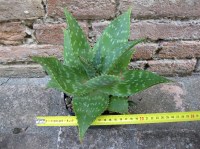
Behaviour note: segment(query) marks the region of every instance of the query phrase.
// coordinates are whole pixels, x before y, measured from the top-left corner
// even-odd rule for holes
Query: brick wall
[[[130,64],[130,68],[140,68],[150,70],[166,76],[182,76],[200,72],[200,0],[194,0],[113,0],[29,0],[13,1],[12,4],[6,0],[0,0],[0,77],[41,77],[45,75],[40,65],[33,63],[30,57],[35,55],[46,56],[55,56],[62,59],[62,49],[63,37],[62,28],[66,27],[63,11],[64,6],[68,8],[78,20],[89,40],[92,45],[112,19],[126,10],[131,6],[132,8],[131,35],[131,40],[143,37],[148,37],[148,43],[138,45],[136,48],[137,50]]]

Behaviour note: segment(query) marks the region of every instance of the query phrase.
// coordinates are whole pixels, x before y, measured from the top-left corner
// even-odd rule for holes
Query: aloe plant
[[[154,85],[162,83],[169,82],[169,80],[154,73],[142,70],[129,70],[127,67],[134,52],[133,47],[144,40],[142,39],[132,41],[129,41],[130,29],[130,20],[131,10],[129,10],[118,17],[113,21],[109,25],[105,30],[93,48],[90,47],[86,37],[77,22],[67,10],[65,10],[65,14],[68,26],[68,28],[64,30],[64,63],[53,57],[33,57],[33,60],[41,64],[46,71],[50,75],[51,79],[48,84],[49,87],[57,89],[73,97],[73,101],[72,102],[74,111],[78,120],[79,134],[80,139],[82,140],[87,130],[94,120],[106,110],[123,114],[128,113],[128,96],[144,90]]]

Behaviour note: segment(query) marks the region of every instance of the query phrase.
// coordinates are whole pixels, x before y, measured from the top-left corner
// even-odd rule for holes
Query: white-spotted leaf
[[[93,62],[87,61],[89,60],[82,58],[84,57],[79,57],[80,63],[81,61],[82,66],[85,70],[85,71],[87,74],[89,78],[91,78],[95,77],[96,73],[96,71],[95,66],[91,63]]]
[[[92,49],[91,49],[86,37],[83,31],[76,20],[75,19],[65,8],[65,14],[68,27],[69,35],[70,42],[72,50],[73,50],[73,54],[71,54],[77,58],[79,57],[77,56],[81,56],[88,60],[92,59],[94,53],[93,53]],[[78,61],[77,59],[76,61]]]
[[[69,34],[69,30],[64,29],[63,31],[64,35],[64,64],[71,67],[72,66],[78,66],[80,64],[78,60],[77,62],[77,55],[74,54],[71,44],[71,39]]]
[[[79,132],[79,136],[82,141],[83,138],[85,133],[94,120],[99,116],[107,109],[109,101],[109,97],[104,95],[100,95],[96,94],[98,95],[91,95],[80,97],[76,97],[76,95],[73,99],[73,108],[75,112],[78,122]]]
[[[75,93],[79,95],[95,92],[96,91],[101,92],[101,90],[105,90],[110,88],[120,82],[120,78],[116,76],[110,75],[102,75],[97,77],[96,77],[89,80],[78,87],[76,92]]]
[[[124,68],[127,68],[129,62],[127,63],[123,63],[126,62],[127,62],[125,55],[130,53],[129,57],[131,57],[133,52],[131,49],[132,48],[139,43],[140,43],[144,40],[142,39],[138,40],[136,40],[128,42],[125,42],[120,45],[115,49],[112,51],[108,51],[107,55],[105,57],[103,68],[102,72],[105,74],[109,74],[113,72],[113,71],[117,72],[116,71],[120,72],[120,71],[122,72]],[[128,59],[129,61],[131,60],[129,59]],[[118,64],[121,63],[123,64]],[[130,51],[132,52],[129,52]]]
[[[106,91],[115,96],[121,96],[123,97],[132,95],[138,92],[140,92],[148,88],[157,84],[171,82],[171,81],[163,77],[151,72],[142,70],[130,70],[125,72],[124,72],[121,77],[122,81],[120,83]]]
[[[101,59],[103,59],[106,55],[108,52],[112,51],[118,47],[121,44],[128,41],[130,33],[130,18],[131,10],[128,10],[128,11],[124,13],[111,22],[108,26],[104,31],[102,35],[98,40],[94,47],[94,51],[102,53],[101,54]],[[99,60],[99,54],[98,57],[94,58],[94,63],[98,63],[96,64],[100,63],[95,61]],[[102,61],[101,62],[102,64]]]
[[[144,90],[154,85],[162,83],[170,82],[168,79],[147,71],[139,70],[129,70],[127,68],[133,53],[133,47],[137,44],[143,41],[143,40],[128,41],[130,33],[130,20],[131,10],[129,10],[118,17],[113,21],[109,25],[105,30],[93,48],[91,48],[81,28],[69,12],[65,10],[65,14],[68,27],[64,32],[64,65],[58,59],[51,57],[34,57],[33,60],[41,64],[50,76],[51,80],[49,81],[48,86],[59,90],[73,96],[73,110],[74,110],[78,120],[79,132],[80,139],[82,140],[85,133],[94,120],[106,110],[121,113],[128,113],[128,102],[127,97],[136,93]]]
[[[129,107],[128,102],[128,98],[126,97],[120,97],[112,96],[110,100],[109,107],[108,105],[108,110],[112,112],[115,112],[123,114],[128,113],[128,105]]]
[[[74,94],[73,93],[77,87],[79,85],[84,82],[88,80],[88,78],[85,72],[80,71],[75,68],[71,68],[62,64],[60,61],[53,57],[34,57],[33,60],[41,64],[43,67],[51,77],[52,80],[51,81],[49,85],[50,86],[54,87],[61,90],[61,91],[65,91],[65,93],[72,94]]]

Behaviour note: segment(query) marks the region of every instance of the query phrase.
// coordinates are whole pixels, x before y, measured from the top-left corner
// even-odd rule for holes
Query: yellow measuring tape
[[[200,111],[194,111],[190,112],[178,112],[162,113],[142,114],[138,114],[118,115],[104,115],[97,117],[97,119],[91,124],[94,125],[116,125],[135,124],[141,124],[158,123],[177,122],[183,122],[196,121],[200,121]],[[77,126],[77,121],[76,116],[38,116],[36,119],[36,125],[39,126]]]

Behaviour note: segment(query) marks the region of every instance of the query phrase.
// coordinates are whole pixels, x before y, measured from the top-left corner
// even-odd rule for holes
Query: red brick
[[[195,39],[200,39],[200,21],[180,21],[160,20],[143,20],[141,21],[133,21],[131,24],[131,34],[130,38],[131,40],[141,38],[148,38],[152,40],[156,40],[163,39],[168,40],[183,39],[185,40],[190,39],[188,40]],[[110,22],[106,21],[104,22],[93,22],[92,25],[93,31],[97,39],[99,37],[105,28]]]
[[[165,42],[161,43],[161,49],[158,55],[161,58],[176,58],[180,59],[187,58],[193,58],[197,57],[200,58],[200,42],[198,41],[180,41],[176,42]]]
[[[35,35],[38,42],[44,44],[63,44],[63,29],[66,28],[66,23],[61,23],[59,24],[34,24],[33,28],[35,29]],[[86,36],[87,35],[89,31],[87,22],[79,22],[80,26],[82,27],[85,32]]]
[[[120,3],[119,8],[122,12],[123,11],[127,10],[131,5],[132,9],[132,13],[134,17],[139,18],[143,17],[144,18],[158,18],[163,17],[178,18],[182,18],[199,17],[200,15],[200,1],[198,0],[165,0],[167,1],[161,0],[120,0],[119,3]]]
[[[162,75],[169,76],[174,76],[178,75],[180,76],[189,75],[195,70],[195,66],[197,61],[194,59],[190,60],[161,60],[153,61],[155,60],[149,61],[148,60],[148,64],[149,66],[147,70],[155,72]]]
[[[155,53],[158,48],[158,44],[151,43],[148,43],[144,44],[139,44],[135,46],[136,51],[134,55],[133,54],[133,59],[139,60],[138,59],[148,60],[153,58]]]
[[[17,1],[19,0],[13,1],[5,0],[1,0],[0,5],[0,21],[10,20],[23,19],[31,19],[38,18],[44,16],[44,10],[42,4],[41,5],[42,0],[23,0]]]
[[[107,26],[110,24],[110,21],[104,21],[102,22],[93,22],[92,25],[93,33],[96,39],[96,40],[100,37],[103,32],[103,31],[106,27]]]
[[[148,62],[146,61],[133,61],[135,62],[130,62],[129,65],[129,69],[145,69],[148,64]]]
[[[111,0],[70,0],[48,0],[48,15],[54,17],[64,17],[64,9],[66,6],[71,13],[72,11],[73,16],[74,16],[79,19],[108,19],[112,17],[114,17],[116,9],[115,7],[116,7],[115,1]]]
[[[131,39],[143,38],[146,37],[152,40],[167,39],[167,40],[182,39],[200,39],[200,21],[179,21],[161,20],[147,20],[143,21],[134,21],[131,26]]]
[[[46,75],[41,65],[35,64],[37,65],[33,64],[35,65],[0,65],[0,77],[7,77],[11,78],[10,77],[14,78],[25,77],[25,78],[29,77],[33,78],[31,77],[42,77],[46,76]]]
[[[63,50],[62,46],[43,45],[42,45],[25,45],[21,46],[7,46],[9,47],[0,46],[0,64],[15,63],[29,62],[33,61],[31,59],[32,56],[55,56],[59,58],[63,57],[62,56],[62,50]]]
[[[0,44],[9,45],[16,45],[22,43],[23,40],[26,35],[25,30],[26,32],[26,29],[24,25],[23,25],[19,22],[8,22],[4,23],[0,23]]]

